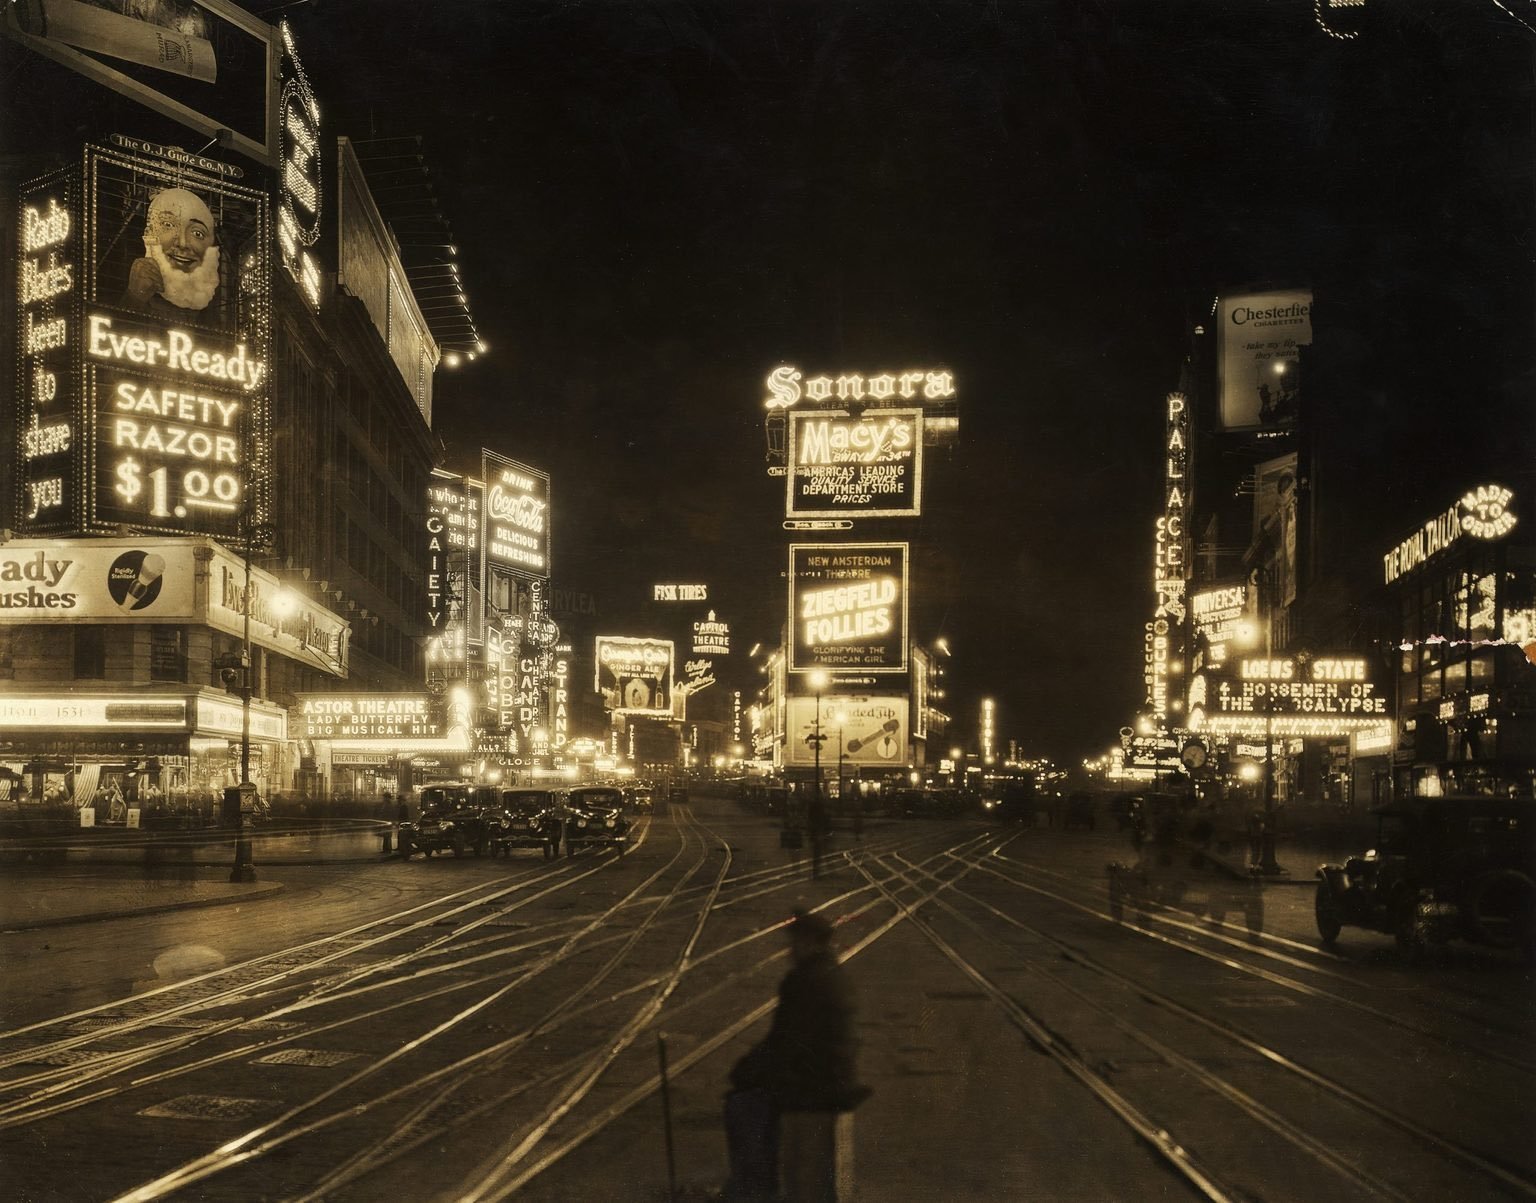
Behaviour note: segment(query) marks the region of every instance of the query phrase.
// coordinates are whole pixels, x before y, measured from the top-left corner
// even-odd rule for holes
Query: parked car
[[[622,857],[627,848],[630,824],[624,813],[624,795],[617,787],[587,786],[570,789],[562,797],[563,833],[568,856],[574,856],[578,845],[615,847]]]
[[[420,791],[420,814],[415,821],[402,823],[400,830],[400,853],[407,860],[418,850],[429,858],[435,852],[451,850],[456,857],[462,857],[467,850],[485,856],[490,851],[490,830],[483,801],[476,798],[476,788],[466,782],[427,786]]]
[[[514,848],[530,847],[542,849],[546,860],[552,859],[558,855],[562,831],[562,823],[556,795],[548,790],[529,788],[504,788],[499,791],[496,802],[496,813],[490,827],[491,854],[509,855]]]
[[[1403,952],[1413,957],[1428,944],[1460,938],[1489,947],[1515,949],[1536,960],[1536,805],[1531,800],[1473,796],[1402,799],[1376,809],[1378,828],[1374,848],[1341,864],[1323,864],[1317,871],[1314,917],[1323,942],[1333,944],[1347,925],[1393,934]]]

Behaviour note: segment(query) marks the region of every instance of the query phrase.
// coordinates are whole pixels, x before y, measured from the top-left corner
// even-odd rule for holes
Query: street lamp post
[[[237,813],[234,863],[230,875],[230,882],[244,883],[256,881],[246,814],[246,799],[254,789],[250,779],[250,717],[252,686],[251,599],[252,570],[251,535],[248,531],[244,550],[243,621],[240,690],[242,712],[240,785],[236,788],[240,803]]]
[[[1265,756],[1263,774],[1263,804],[1261,829],[1259,833],[1259,849],[1258,870],[1266,876],[1279,875],[1282,871],[1275,857],[1276,782],[1275,778],[1273,737],[1274,683],[1270,679],[1265,686]],[[1269,665],[1273,658],[1273,635],[1272,612],[1273,595],[1271,570],[1265,565],[1256,570],[1254,577],[1264,638],[1265,676],[1270,677]]]

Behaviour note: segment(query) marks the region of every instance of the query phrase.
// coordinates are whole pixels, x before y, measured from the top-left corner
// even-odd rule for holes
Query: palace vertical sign
[[[1145,629],[1145,659],[1146,707],[1159,724],[1166,721],[1169,705],[1170,664],[1179,651],[1178,630],[1185,613],[1185,518],[1187,499],[1188,439],[1188,405],[1184,394],[1172,393],[1166,397],[1164,450],[1165,466],[1164,508],[1155,525],[1154,572],[1155,610]]]
[[[78,448],[81,419],[77,370],[79,277],[80,273],[77,188],[71,175],[62,173],[22,188],[18,225],[19,261],[17,304],[19,361],[16,394],[18,400],[17,515],[25,530],[43,533],[70,526],[76,509]]]

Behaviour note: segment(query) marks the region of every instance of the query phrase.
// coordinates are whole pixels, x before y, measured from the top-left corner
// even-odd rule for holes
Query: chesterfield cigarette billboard
[[[857,670],[870,673],[904,673],[907,668],[907,619],[908,543],[790,544],[789,552],[790,672]]]
[[[923,412],[919,409],[869,410],[858,416],[842,413],[792,412],[788,415],[789,459],[786,506],[786,518],[873,518],[918,516],[920,510],[923,428]]]
[[[1287,290],[1219,297],[1218,305],[1218,357],[1220,376],[1221,427],[1227,430],[1285,427],[1295,422],[1299,397],[1299,348],[1312,345],[1311,290]]]

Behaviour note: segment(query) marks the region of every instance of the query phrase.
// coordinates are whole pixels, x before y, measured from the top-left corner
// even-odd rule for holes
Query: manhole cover
[[[328,1067],[340,1064],[363,1055],[359,1053],[295,1048],[290,1048],[277,1051],[256,1059],[253,1064],[288,1065],[310,1067]]]
[[[159,1118],[217,1120],[239,1120],[254,1116],[265,1107],[261,1100],[209,1095],[187,1095],[170,1100],[140,1111],[140,1115]]]

